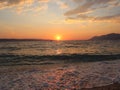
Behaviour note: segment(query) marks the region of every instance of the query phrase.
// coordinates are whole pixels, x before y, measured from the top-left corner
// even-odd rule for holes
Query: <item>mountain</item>
[[[112,33],[108,34],[99,36],[95,36],[90,39],[91,40],[120,40],[120,34],[116,33]]]

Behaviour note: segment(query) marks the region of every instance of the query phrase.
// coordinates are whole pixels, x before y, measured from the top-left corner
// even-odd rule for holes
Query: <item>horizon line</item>
[[[47,39],[35,38],[0,38],[0,40],[33,40],[42,41],[40,40],[47,41],[58,41],[54,39]],[[85,40],[90,40],[88,39],[64,39],[59,41],[66,41],[73,40],[71,41],[78,40],[82,40],[80,41]]]

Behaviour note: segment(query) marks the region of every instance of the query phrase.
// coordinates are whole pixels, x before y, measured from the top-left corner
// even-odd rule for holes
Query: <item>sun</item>
[[[56,38],[57,41],[60,41],[61,40],[61,36],[59,35],[57,35]]]

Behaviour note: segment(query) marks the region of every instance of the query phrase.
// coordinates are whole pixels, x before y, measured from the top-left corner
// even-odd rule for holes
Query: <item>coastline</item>
[[[120,90],[120,83],[115,83],[113,84],[104,86],[98,87],[88,88],[84,88],[80,90]]]
[[[58,89],[67,90],[119,90],[120,78],[120,60],[118,59],[119,60],[108,61],[94,62],[90,62],[86,63],[80,62],[64,64],[63,63],[46,65],[32,65],[14,66],[0,66],[0,89],[3,90],[15,90],[19,88],[21,90],[40,90],[38,89],[47,90],[54,90]]]

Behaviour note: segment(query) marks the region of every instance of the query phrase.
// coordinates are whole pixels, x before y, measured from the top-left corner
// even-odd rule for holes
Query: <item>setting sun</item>
[[[57,35],[56,38],[57,41],[61,40],[61,36]]]

